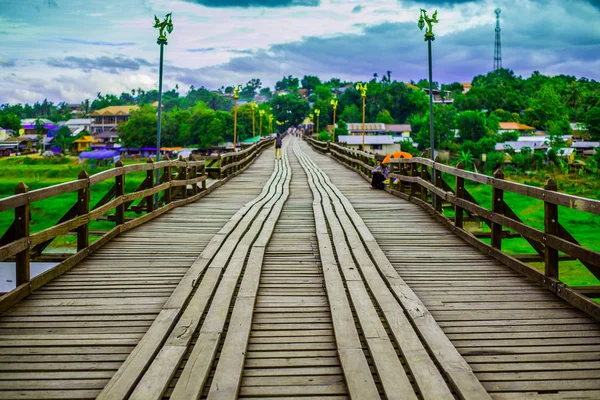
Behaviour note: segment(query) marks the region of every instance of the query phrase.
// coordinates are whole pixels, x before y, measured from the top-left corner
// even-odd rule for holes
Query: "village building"
[[[90,113],[90,117],[92,118],[91,129],[91,133],[94,134],[117,129],[118,125],[127,121],[131,115],[132,112],[137,110],[140,108],[135,105],[127,105],[123,106],[110,106]]]
[[[85,131],[91,133],[92,131],[91,127],[93,119],[89,118],[79,118],[77,119],[71,119],[67,121],[63,121],[58,123],[59,127],[66,126],[71,130],[72,136],[76,136],[80,134]]]
[[[498,133],[500,134],[502,133],[516,131],[523,135],[523,134],[527,134],[531,135],[536,129],[536,128],[522,124],[514,122],[499,122],[499,128]]]
[[[364,135],[364,150],[367,151],[382,155],[386,155],[395,152],[400,151],[400,143],[395,143],[392,137],[388,135]],[[362,141],[363,137],[358,135],[343,135],[336,138],[337,142],[344,144],[348,147],[358,150],[362,150]]]
[[[87,150],[91,147],[92,144],[97,143],[99,142],[96,140],[91,136],[84,136],[72,142],[71,147],[71,151],[74,153],[80,153]]]

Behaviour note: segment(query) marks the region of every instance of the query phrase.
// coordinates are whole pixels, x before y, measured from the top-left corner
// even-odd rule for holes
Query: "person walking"
[[[275,155],[276,159],[281,159],[281,154],[282,140],[280,132],[279,134],[278,132],[274,142],[275,148]]]

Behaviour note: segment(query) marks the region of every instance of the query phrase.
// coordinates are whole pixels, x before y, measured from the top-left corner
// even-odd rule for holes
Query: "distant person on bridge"
[[[388,178],[389,172],[389,168],[387,163],[383,164],[381,159],[377,159],[377,166],[372,170],[373,176],[370,188],[375,189],[384,190],[384,181]]]
[[[277,133],[277,135],[275,139],[275,153],[276,159],[281,159],[281,153],[282,141],[281,134],[279,133]]]

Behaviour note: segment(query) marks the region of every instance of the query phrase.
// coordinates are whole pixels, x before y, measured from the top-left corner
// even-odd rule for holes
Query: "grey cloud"
[[[352,13],[359,13],[365,8],[362,5],[358,5],[356,6],[352,9]]]
[[[187,49],[188,52],[196,53],[197,52],[208,52],[213,51],[216,49],[213,47],[210,47],[206,48],[197,48]]]
[[[77,39],[69,38],[62,38],[57,41],[64,43],[89,45],[98,46],[123,47],[124,46],[132,46],[136,44],[135,42],[118,42],[112,43],[114,42],[96,41],[89,41]]]
[[[65,68],[80,69],[84,71],[97,70],[103,70],[112,73],[117,73],[120,71],[126,70],[137,71],[143,66],[151,66],[154,65],[145,60],[140,58],[128,58],[120,56],[112,57],[106,56],[102,56],[95,59],[84,57],[79,57],[69,56],[62,59],[54,58],[49,58],[45,60],[47,64],[54,67]]]
[[[320,0],[186,0],[186,1],[210,7],[280,7],[303,6],[315,7],[320,5]]]
[[[12,67],[16,65],[15,61],[11,59],[5,59],[1,57],[0,58],[0,67]]]

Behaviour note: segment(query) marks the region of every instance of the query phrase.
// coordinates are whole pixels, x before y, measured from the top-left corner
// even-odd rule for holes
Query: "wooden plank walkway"
[[[332,181],[350,201],[369,229],[396,270],[420,298],[488,391],[497,399],[563,398],[600,399],[600,323],[492,258],[482,254],[455,236],[418,206],[382,191],[370,190],[367,183],[356,173],[345,168],[331,158],[315,152],[305,143],[301,148],[328,174]]]
[[[163,216],[116,238],[69,271],[19,303],[0,317],[0,398],[95,398],[134,348],[155,319],[164,303],[194,261],[213,237],[240,207],[260,193],[273,168],[272,156],[263,155],[244,173],[234,178],[224,187],[218,188],[200,201],[171,211]]]
[[[22,301],[0,317],[0,399],[88,398],[113,399],[355,399],[475,399],[600,398],[600,325],[547,292],[457,239],[417,206],[380,191],[371,191],[360,176],[296,139],[287,138],[282,161],[274,161],[269,150],[245,172],[196,203],[175,210],[112,241],[76,267]]]

